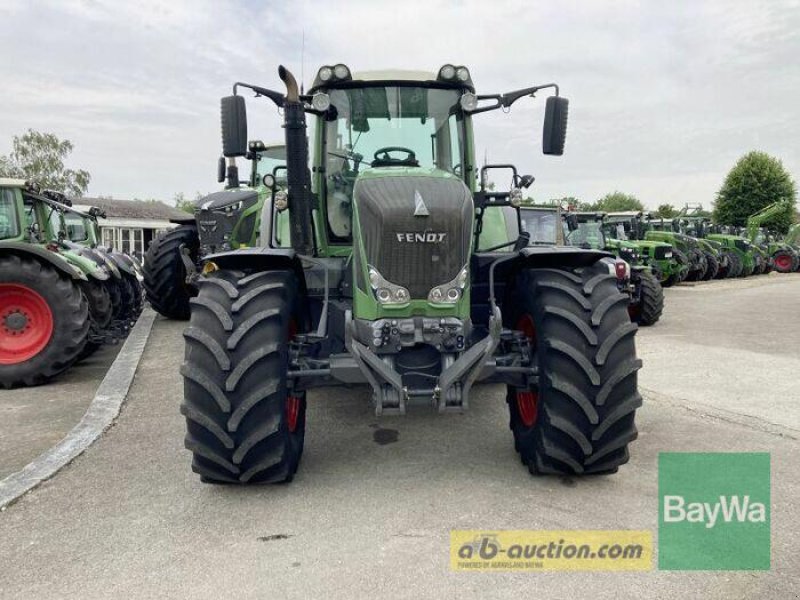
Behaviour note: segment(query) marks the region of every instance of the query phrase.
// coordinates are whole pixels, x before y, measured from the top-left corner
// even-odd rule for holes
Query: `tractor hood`
[[[257,199],[257,191],[250,189],[240,189],[238,190],[227,190],[213,193],[197,200],[195,205],[197,210],[214,210],[225,209],[239,202],[246,203]]]
[[[473,230],[474,207],[472,194],[461,179],[443,170],[414,167],[387,167],[368,169],[357,180],[353,191],[354,227],[354,239],[356,250],[356,267],[367,281],[379,279],[406,290],[412,300],[427,300],[436,286],[446,286],[457,280],[469,261]],[[377,272],[379,276],[370,278],[370,270]],[[364,289],[370,296],[374,289]],[[376,287],[366,282],[366,288]]]

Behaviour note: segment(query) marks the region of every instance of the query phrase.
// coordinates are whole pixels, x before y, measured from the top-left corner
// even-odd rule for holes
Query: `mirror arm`
[[[476,109],[468,112],[474,114],[495,110],[499,108],[508,108],[521,98],[527,96],[532,96],[538,91],[545,89],[553,88],[556,96],[559,96],[559,86],[554,83],[549,83],[543,85],[535,86],[514,91],[503,94],[481,95],[477,96],[478,101],[485,100],[495,100],[495,104],[483,107],[476,108]]]
[[[263,96],[268,98],[274,102],[279,108],[284,106],[285,99],[284,95],[279,92],[265,88],[241,82],[238,82],[233,85],[233,94],[237,96],[237,91],[238,87],[248,88],[256,93],[256,97]]]

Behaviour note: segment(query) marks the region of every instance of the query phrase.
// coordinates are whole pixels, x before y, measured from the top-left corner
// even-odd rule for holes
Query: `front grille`
[[[217,192],[208,196],[198,202],[198,207],[195,213],[201,249],[203,253],[214,252],[231,249],[231,241],[233,233],[244,212],[258,201],[257,193],[249,190]],[[254,222],[244,224],[244,229],[240,226],[237,241],[248,242],[255,224]]]
[[[749,244],[746,240],[740,239],[736,239],[734,240],[735,246],[736,248],[742,251],[746,252],[749,248]]]
[[[454,178],[408,175],[367,178],[357,183],[354,196],[359,218],[360,232],[368,264],[376,268],[387,281],[407,288],[412,298],[426,298],[431,288],[452,281],[468,261],[473,225],[474,211],[472,195],[462,181]],[[427,210],[428,216],[414,216],[419,197]]]

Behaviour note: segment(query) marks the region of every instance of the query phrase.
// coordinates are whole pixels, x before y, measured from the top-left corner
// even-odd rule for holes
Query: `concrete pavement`
[[[182,359],[181,323],[157,321],[118,424],[74,463],[0,515],[0,598],[183,598],[187,597],[252,598],[440,598],[571,597],[614,598],[789,598],[800,588],[796,511],[800,488],[796,473],[800,450],[796,404],[781,398],[797,379],[798,351],[782,352],[797,339],[796,322],[789,326],[770,313],[756,315],[746,334],[723,325],[746,305],[754,311],[778,295],[796,311],[800,276],[788,276],[787,281],[759,278],[668,291],[664,322],[639,333],[638,346],[646,365],[640,376],[646,402],[638,414],[639,438],[632,446],[632,460],[616,476],[588,478],[531,478],[514,454],[501,387],[480,387],[467,414],[442,416],[420,409],[404,418],[374,418],[366,390],[327,390],[311,394],[305,455],[297,479],[291,485],[258,488],[214,487],[201,484],[189,468],[189,453],[183,449],[184,424],[178,410],[182,392],[177,369]],[[657,529],[657,453],[675,451],[768,451],[772,453],[772,571],[766,572],[524,573],[454,573],[449,570],[450,529]],[[789,371],[757,368],[780,359]],[[739,380],[747,392],[733,397]],[[691,383],[674,380],[683,373]],[[757,401],[746,400],[757,390]]]

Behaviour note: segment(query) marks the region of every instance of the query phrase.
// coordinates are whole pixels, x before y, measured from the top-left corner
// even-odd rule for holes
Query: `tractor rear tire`
[[[655,324],[660,318],[662,314],[664,306],[664,296],[662,287],[656,278],[650,272],[644,271],[638,274],[640,281],[640,303],[636,312],[636,317],[635,322],[643,326],[649,326]]]
[[[185,320],[190,318],[190,299],[197,295],[197,290],[186,283],[186,270],[180,254],[180,249],[182,245],[189,249],[192,259],[196,261],[199,254],[199,237],[195,225],[181,225],[164,233],[155,239],[148,248],[144,261],[144,286],[147,300],[156,311],[168,318],[178,320]]]
[[[609,274],[606,265],[602,263],[572,270],[548,269],[530,269],[521,271],[505,305],[509,307],[507,325],[527,335],[535,352],[534,358],[539,370],[539,383],[529,389],[508,386],[507,397],[516,449],[531,473],[564,475],[613,473],[629,460],[628,444],[636,439],[635,412],[643,403],[637,387],[637,372],[643,364],[636,357],[634,338],[638,326],[630,321],[627,309],[629,298],[618,291],[615,277]]]
[[[112,320],[113,310],[110,293],[105,281],[90,280],[80,283],[79,287],[88,301],[90,326],[87,341],[80,355],[79,360],[87,358],[101,347],[104,342],[97,339],[104,335]]]
[[[780,273],[789,273],[793,271],[795,258],[790,252],[781,250],[777,252],[773,255],[774,261],[774,269]]]
[[[0,258],[0,388],[39,385],[66,370],[77,360],[85,345],[90,324],[88,302],[78,286],[74,281],[51,266],[34,259],[15,255],[7,255]]]
[[[703,277],[703,280],[706,281],[716,278],[719,270],[719,262],[715,256],[710,252],[704,252],[707,264],[707,268]]]
[[[289,362],[289,341],[302,325],[298,280],[293,272],[284,270],[266,271],[249,274],[239,271],[219,270],[200,280],[198,296],[191,300],[191,318],[184,335],[186,342],[185,361],[181,369],[184,380],[184,401],[180,409],[186,419],[187,431],[185,445],[193,454],[192,469],[204,482],[245,484],[290,482],[297,470],[303,450],[305,426],[305,396],[303,392],[292,394],[287,386]]]

